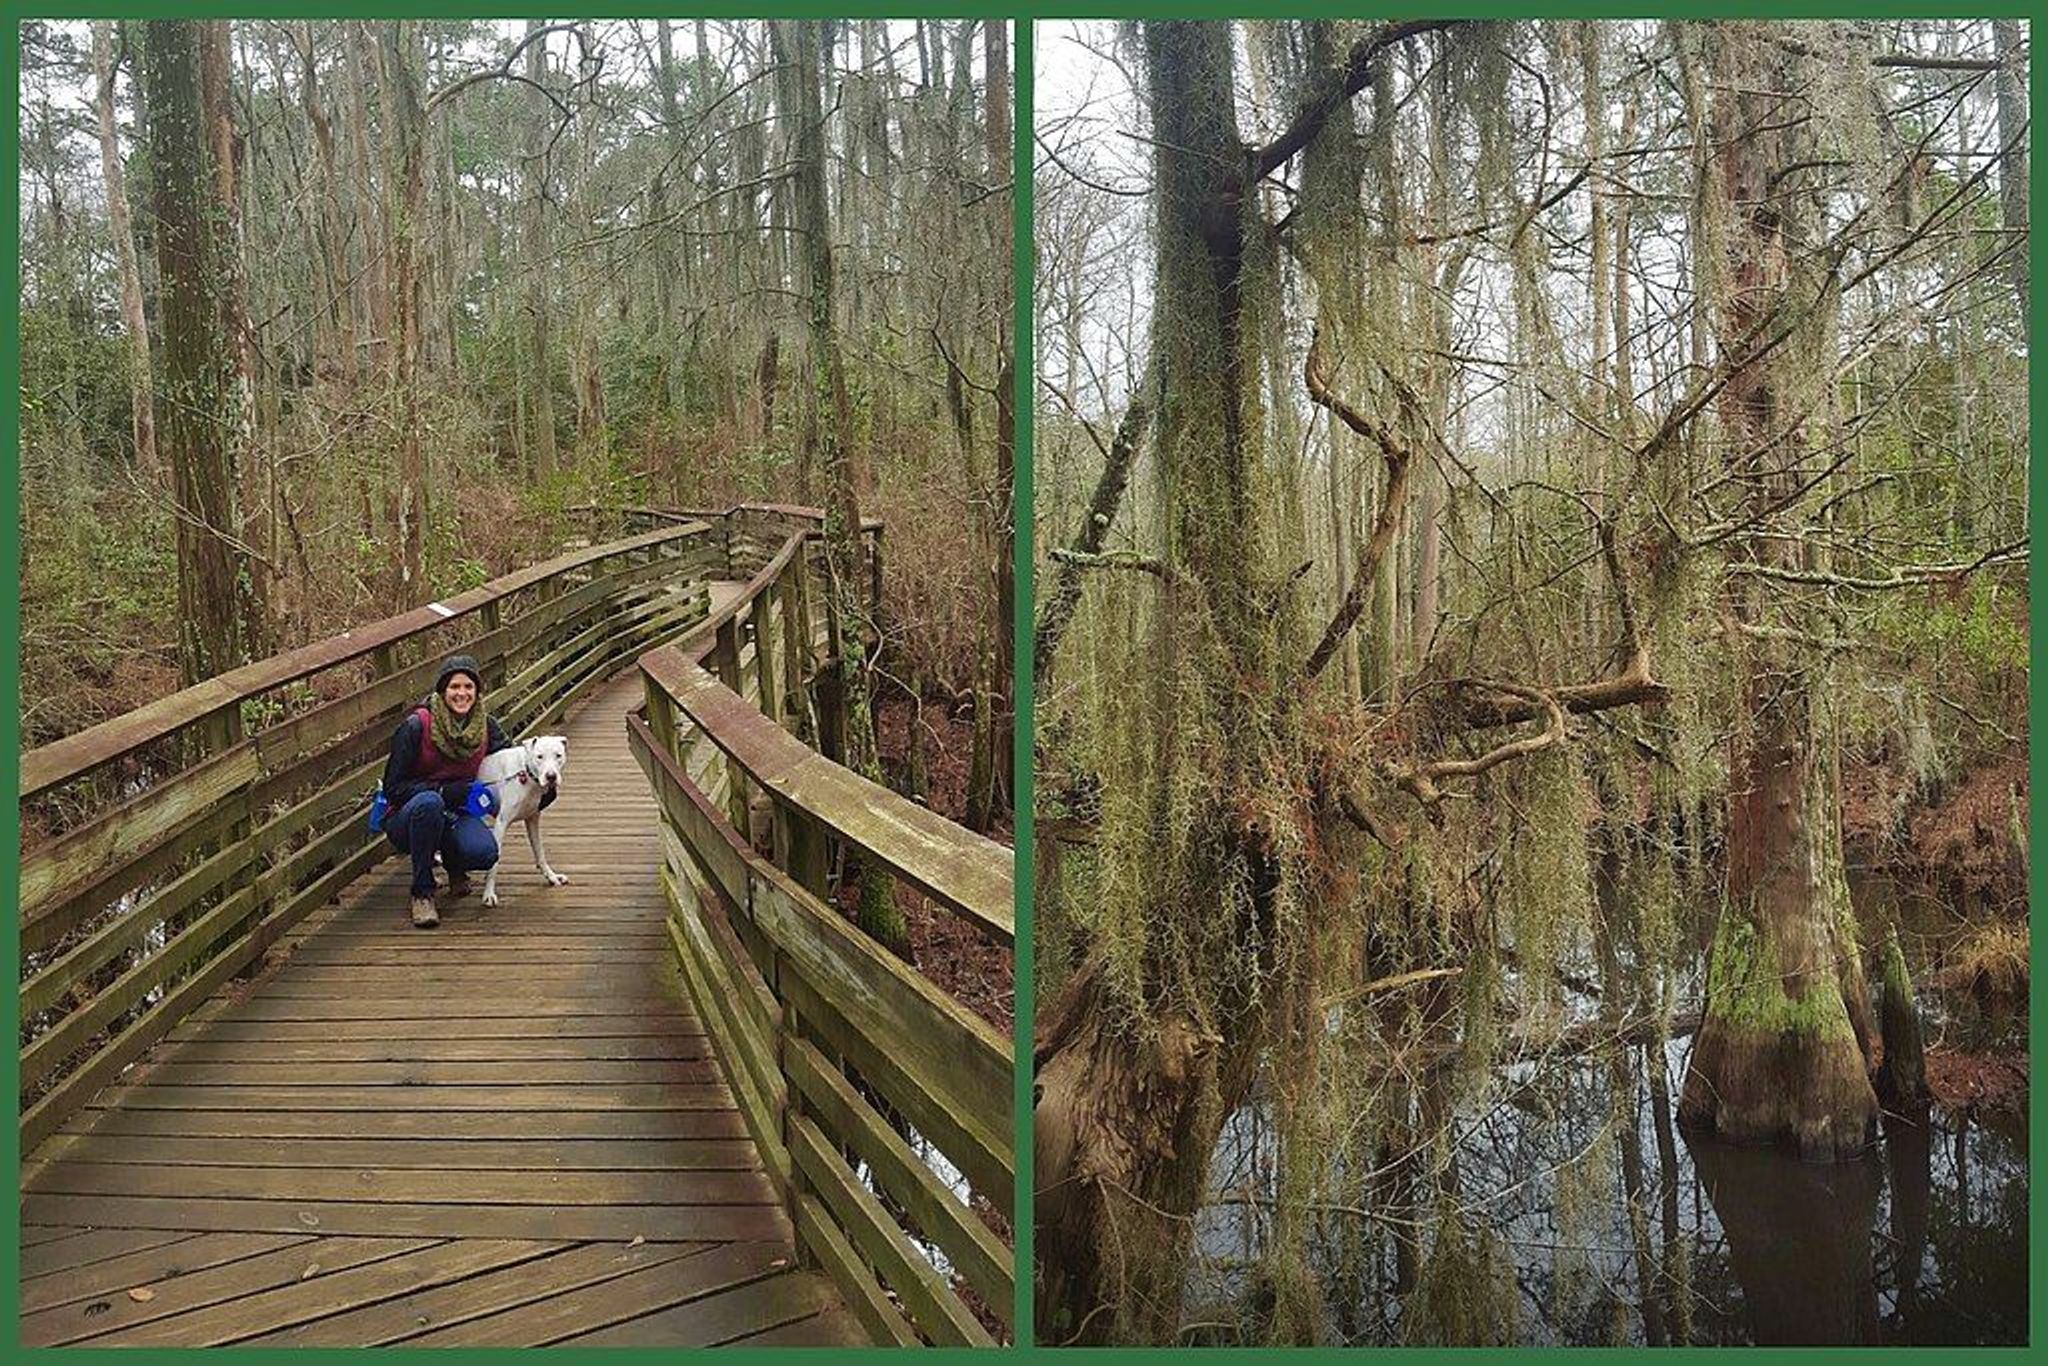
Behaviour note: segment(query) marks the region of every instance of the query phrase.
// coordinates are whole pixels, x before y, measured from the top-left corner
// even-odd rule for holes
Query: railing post
[[[781,604],[783,646],[780,659],[783,675],[781,687],[785,704],[784,726],[799,737],[807,736],[809,707],[806,689],[811,646],[808,599],[804,558],[801,545],[786,567]]]
[[[776,583],[766,585],[751,609],[751,620],[756,656],[756,671],[759,709],[771,720],[780,725],[783,710],[779,693],[776,666],[775,625],[778,594]]]
[[[677,749],[674,705],[666,692],[652,676],[643,672],[647,723],[650,731],[664,753],[673,758],[682,759]]]
[[[872,529],[870,542],[870,588],[869,605],[871,614],[878,613],[882,599],[883,587],[882,528],[878,526]]]
[[[487,693],[501,688],[507,677],[502,641],[494,641],[484,657],[479,661],[484,671],[483,685]],[[501,609],[499,600],[493,599],[480,606],[478,613],[483,638],[494,636],[501,627]]]
[[[740,693],[740,666],[741,632],[737,615],[723,621],[716,630],[716,644],[709,661],[721,683],[735,694]],[[748,829],[746,785],[740,765],[727,756],[722,756],[727,775],[727,810],[734,828],[744,834]]]
[[[197,729],[202,758],[218,754],[241,742],[246,734],[241,702],[237,701],[220,708],[202,721]],[[225,851],[248,839],[251,833],[250,802],[253,786],[258,779],[252,777],[232,798],[240,807],[240,815],[223,830],[215,844],[216,850]],[[223,878],[218,891],[222,899],[231,898],[250,885],[254,878],[253,857],[245,851],[234,872]],[[249,913],[224,938],[232,940],[251,934],[261,918],[263,907],[252,903]],[[246,980],[256,975],[264,965],[259,954],[234,973],[235,980]]]
[[[803,888],[822,900],[828,899],[829,845],[826,831],[822,824],[790,804],[778,801],[774,808],[774,847],[771,854],[772,859]]]

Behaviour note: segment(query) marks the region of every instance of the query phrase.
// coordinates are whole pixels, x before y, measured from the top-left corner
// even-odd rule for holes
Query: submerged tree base
[[[1760,935],[1748,917],[1730,908],[1721,917],[1710,961],[1706,1013],[1685,1080],[1678,1117],[1683,1127],[1740,1143],[1790,1142],[1809,1160],[1839,1160],[1862,1154],[1874,1140],[1879,1108],[1839,979],[1831,975],[1801,977],[1781,971],[1767,936]]]

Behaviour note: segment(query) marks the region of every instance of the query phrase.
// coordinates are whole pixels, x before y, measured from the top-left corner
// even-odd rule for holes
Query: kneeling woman
[[[433,866],[437,852],[449,876],[446,896],[457,899],[471,891],[470,873],[489,869],[498,858],[498,840],[481,818],[488,813],[488,790],[476,781],[484,755],[510,746],[496,719],[489,717],[483,704],[480,669],[474,657],[456,654],[441,665],[432,695],[407,715],[395,732],[382,784],[387,804],[383,829],[395,848],[412,858],[410,915],[415,927],[432,928],[438,924]]]

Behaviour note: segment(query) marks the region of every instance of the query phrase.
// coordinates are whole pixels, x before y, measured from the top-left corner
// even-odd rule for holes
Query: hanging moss
[[[1440,1209],[1430,1231],[1430,1247],[1415,1290],[1403,1305],[1402,1336],[1406,1345],[1508,1346],[1518,1342],[1519,1295],[1512,1258],[1493,1229],[1470,1223],[1448,1204]]]
[[[1591,1140],[1570,1154],[1554,1171],[1553,1235],[1558,1247],[1552,1262],[1552,1317],[1559,1322],[1570,1321],[1589,1294],[1604,1288],[1594,1279],[1588,1249],[1598,1244],[1605,1217],[1619,1198],[1613,1140],[1616,1117],[1611,1111],[1601,1117]],[[1564,1116],[1553,1115],[1547,1125],[1566,1134],[1568,1142],[1578,1126]]]

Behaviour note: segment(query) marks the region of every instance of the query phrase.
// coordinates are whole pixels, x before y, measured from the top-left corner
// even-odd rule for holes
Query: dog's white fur
[[[550,886],[564,885],[569,879],[549,866],[541,833],[541,800],[547,791],[557,789],[566,763],[566,737],[540,735],[484,757],[477,778],[491,787],[498,801],[498,810],[490,825],[499,844],[500,860],[490,868],[482,898],[485,907],[496,907],[499,903],[496,887],[498,868],[502,865],[504,834],[513,822],[523,822],[537,867]]]

